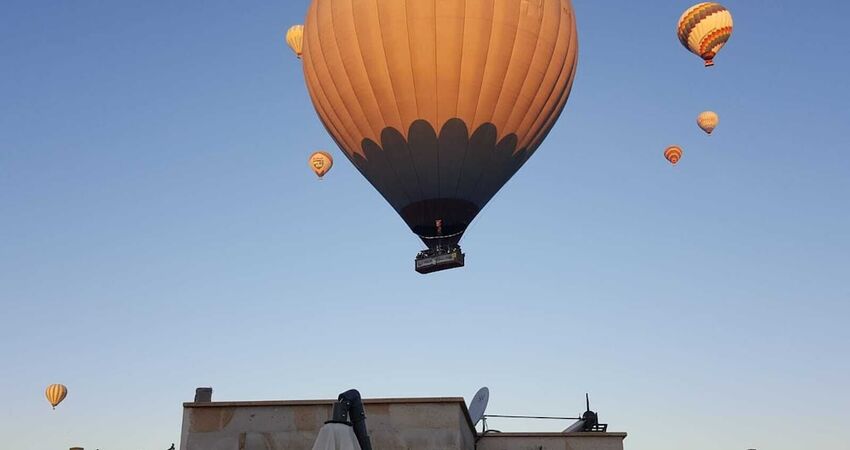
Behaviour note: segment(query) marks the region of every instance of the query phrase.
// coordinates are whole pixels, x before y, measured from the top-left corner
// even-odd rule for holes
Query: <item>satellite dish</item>
[[[474,427],[480,422],[484,416],[489,400],[489,389],[486,387],[482,387],[475,395],[470,403],[468,410]]]

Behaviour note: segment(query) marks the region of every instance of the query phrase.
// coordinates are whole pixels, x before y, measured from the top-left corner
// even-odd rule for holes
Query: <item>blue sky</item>
[[[710,71],[678,44],[673,26],[689,1],[601,2],[574,0],[580,32],[580,64],[575,87],[565,113],[542,148],[482,213],[463,242],[468,267],[428,277],[415,274],[411,262],[421,243],[336,148],[313,113],[298,64],[282,41],[287,26],[302,21],[308,1],[244,2],[36,2],[7,0],[0,21],[0,435],[8,448],[39,450],[77,445],[106,450],[163,449],[180,438],[181,402],[191,400],[195,386],[213,385],[216,400],[327,398],[353,386],[369,397],[447,395],[471,397],[482,384],[491,387],[491,413],[575,414],[581,411],[587,390],[610,429],[627,431],[629,450],[848,448],[843,431],[850,420],[850,326],[850,146],[845,20],[850,12],[847,2],[727,1],[735,17],[736,33]],[[340,157],[326,181],[318,183],[305,164],[310,151],[322,148]],[[701,134],[693,120],[705,108],[719,112],[722,123],[712,138]],[[67,383],[70,397],[54,413],[42,396],[46,384]],[[664,146],[682,145],[686,156],[675,169],[662,160]],[[495,428],[560,430],[560,425],[493,421]]]

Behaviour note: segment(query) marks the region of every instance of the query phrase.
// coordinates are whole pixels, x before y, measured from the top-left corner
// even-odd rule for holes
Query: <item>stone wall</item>
[[[180,450],[310,450],[320,429],[331,416],[333,401],[314,401],[213,403],[184,403],[183,431]],[[400,449],[471,450],[470,444],[474,442],[474,432],[462,398],[426,398],[422,399],[380,399],[364,401],[371,440],[375,450]]]
[[[489,433],[479,438],[476,434],[463,398],[415,398],[411,399],[378,399],[364,400],[367,417],[367,424],[374,450],[623,450],[624,433]],[[311,450],[319,430],[332,415],[333,400],[310,401],[234,402],[184,403],[183,425],[180,450]]]
[[[623,450],[623,442],[627,433],[496,433],[483,436],[477,444],[477,450]]]

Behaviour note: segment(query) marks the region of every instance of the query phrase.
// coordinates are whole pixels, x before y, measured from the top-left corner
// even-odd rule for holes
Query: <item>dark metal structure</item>
[[[210,387],[200,387],[196,389],[194,401],[196,403],[208,403],[212,401],[212,397],[213,389]]]
[[[565,432],[607,432],[608,424],[603,424],[599,423],[599,418],[598,414],[590,409],[589,395],[586,393],[586,411],[578,421],[566,429]]]
[[[352,427],[361,449],[362,450],[372,450],[371,443],[366,426],[366,418],[365,411],[359,391],[352,389],[342,393],[338,397],[338,401],[334,403],[332,419],[325,423],[338,423],[347,425]]]

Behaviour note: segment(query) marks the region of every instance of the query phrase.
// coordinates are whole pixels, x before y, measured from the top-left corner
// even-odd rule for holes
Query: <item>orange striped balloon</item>
[[[67,389],[65,385],[59,384],[52,384],[46,388],[45,395],[50,404],[52,405],[53,409],[64,400],[67,395]]]
[[[688,50],[705,60],[705,66],[709,67],[714,65],[713,59],[730,38],[733,31],[733,21],[731,13],[722,5],[712,2],[705,2],[692,6],[681,16],[677,27],[679,40]]]
[[[683,155],[683,150],[678,146],[670,146],[665,150],[664,155],[665,157],[671,164],[676,165],[680,160]]]

